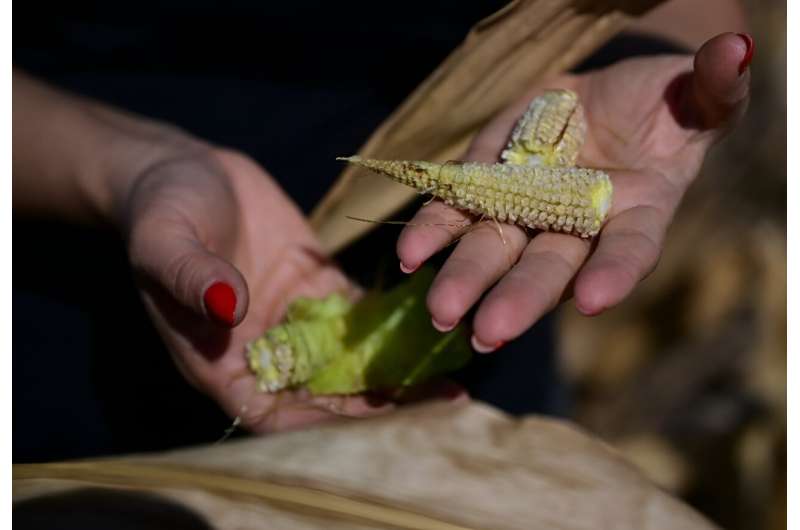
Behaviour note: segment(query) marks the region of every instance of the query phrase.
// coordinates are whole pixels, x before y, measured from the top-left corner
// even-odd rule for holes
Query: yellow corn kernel
[[[548,91],[533,100],[524,114],[516,124],[507,147],[501,154],[501,160],[510,164],[555,167],[569,167],[574,166],[586,135],[586,125],[582,106],[576,93],[569,90],[560,89]]]
[[[355,156],[340,159],[390,177],[396,181],[437,197],[447,204],[474,214],[535,229],[575,234],[585,238],[592,237],[598,233],[610,208],[613,190],[609,176],[601,170],[572,167],[538,167],[509,164],[487,164],[467,162],[451,162],[440,164],[422,161],[391,161],[368,159]]]

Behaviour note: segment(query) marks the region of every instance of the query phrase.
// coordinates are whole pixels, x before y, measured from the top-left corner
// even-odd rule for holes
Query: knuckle
[[[157,242],[154,238],[154,234],[159,233],[153,231],[153,227],[148,222],[140,222],[131,227],[127,236],[127,250],[132,268],[136,271],[153,274],[155,271],[152,262],[152,257],[157,255]]]
[[[190,253],[185,253],[177,256],[166,263],[162,273],[162,281],[165,287],[173,293],[178,300],[192,300],[192,286],[195,285],[198,272],[197,268],[194,264],[194,255]]]

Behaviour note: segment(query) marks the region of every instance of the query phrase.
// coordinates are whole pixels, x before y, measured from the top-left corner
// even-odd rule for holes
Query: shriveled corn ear
[[[341,344],[346,332],[345,317],[354,304],[339,294],[333,294],[322,300],[303,298],[295,299],[289,306],[285,324],[274,327],[265,332],[262,336],[247,345],[247,355],[250,367],[257,375],[261,391],[275,391],[304,383],[342,349]]]
[[[509,222],[530,228],[574,234],[586,238],[597,235],[611,206],[613,189],[609,176],[601,170],[574,167],[586,135],[586,125],[583,110],[576,92],[564,89],[548,90],[533,100],[514,128],[506,149],[501,154],[502,164],[487,164],[452,162],[441,164],[419,161],[387,161],[354,157],[340,159],[388,176],[423,193],[429,193],[454,207],[503,222]]]
[[[575,165],[586,134],[586,125],[582,106],[576,93],[570,90],[558,89],[547,91],[532,101],[514,129],[506,149],[501,153],[501,160],[510,164],[555,167],[570,167]]]
[[[474,214],[535,229],[564,232],[587,238],[596,235],[602,226],[611,204],[613,190],[609,176],[601,170],[572,167],[549,168],[508,164],[487,164],[468,162],[451,162],[440,164],[422,161],[389,161],[369,159],[354,156],[340,159],[372,170],[425,193],[431,194],[447,204]]]
[[[425,306],[425,296],[434,276],[432,270],[424,268],[393,290],[384,293],[374,292],[355,304],[336,294],[322,300],[300,298],[291,303],[286,322],[269,330],[261,337],[248,344],[246,352],[251,370],[256,374],[261,390],[274,392],[283,389],[304,386],[314,394],[349,394],[378,389],[396,389],[421,383],[436,375],[457,369],[469,360],[472,353],[462,326],[444,335],[430,325],[430,317]]]

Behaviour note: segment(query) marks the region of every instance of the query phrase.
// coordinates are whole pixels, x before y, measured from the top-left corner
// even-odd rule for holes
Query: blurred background
[[[563,371],[574,390],[572,418],[616,447],[664,488],[680,496],[723,527],[731,529],[786,528],[786,3],[778,0],[746,0],[757,49],[752,68],[752,102],[743,124],[711,153],[695,186],[691,189],[669,233],[663,258],[655,272],[619,307],[591,320],[579,315],[569,303],[560,310],[558,339]]]

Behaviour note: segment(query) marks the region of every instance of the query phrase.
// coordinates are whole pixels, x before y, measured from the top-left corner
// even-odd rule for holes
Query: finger
[[[133,267],[141,274],[157,283],[179,303],[200,316],[226,327],[233,327],[245,317],[249,301],[249,296],[246,281],[240,272],[230,263],[206,249],[196,238],[192,232],[181,223],[169,224],[165,221],[153,218],[138,225],[131,234],[129,250]]]
[[[237,424],[250,431],[262,433],[291,430],[307,425],[320,423],[342,417],[366,417],[378,415],[391,411],[395,407],[394,403],[386,401],[377,402],[364,395],[340,396],[313,396],[307,389],[287,390],[276,393],[268,393],[260,391],[256,379],[244,370],[228,382],[210,385],[209,392],[221,405],[224,411],[232,418],[238,418]]]
[[[660,256],[667,227],[672,215],[653,206],[639,206],[626,211],[611,219],[601,233],[597,248],[577,277],[574,289],[576,304],[579,311],[587,315],[596,315],[622,301],[655,267]]]
[[[567,287],[589,252],[590,243],[586,240],[563,234],[551,233],[541,233],[533,238],[516,264],[482,302],[475,316],[474,323],[473,348],[484,353],[497,349],[504,343],[520,335],[559,303]]]
[[[309,396],[306,391],[302,390],[288,395],[280,394],[272,395],[276,401],[267,413],[255,417],[258,421],[249,423],[247,427],[252,431],[262,433],[292,430],[313,424],[317,424],[343,418],[365,418],[380,415],[387,413],[396,407],[393,403],[383,403],[376,405],[363,395],[343,396],[321,396],[317,397]]]
[[[688,119],[693,119],[702,129],[716,129],[736,121],[744,112],[748,101],[750,77],[749,64],[753,57],[754,45],[752,37],[745,34],[726,33],[713,38],[704,44],[694,57],[694,70],[683,105],[683,111]]]
[[[515,226],[485,222],[476,225],[474,229],[464,236],[437,275],[428,293],[427,304],[436,328],[442,331],[451,330],[484,292],[512,267],[528,242],[528,238],[524,230]]]
[[[415,271],[428,259],[437,252],[448,245],[461,234],[473,222],[470,216],[439,201],[435,201],[422,207],[400,234],[397,245],[397,253],[400,260],[402,270],[407,273]]]
[[[434,201],[421,208],[401,233],[397,245],[397,253],[401,263],[400,268],[408,274],[414,271],[433,255],[444,248],[465,232],[473,221],[474,217],[438,201]],[[481,131],[471,143],[463,159],[467,161],[491,163],[497,162],[504,143],[498,144],[490,140],[495,137],[505,137],[515,121],[524,110],[526,102],[519,103],[505,110],[499,117]]]
[[[238,387],[252,386],[254,391],[244,395],[239,394],[239,400],[234,399],[233,395],[221,396],[219,401],[230,417],[239,418],[239,424],[248,431],[259,433],[267,433],[284,431],[296,429],[306,425],[317,424],[331,420],[338,417],[333,411],[310,402],[306,390],[286,391],[274,394],[257,391],[254,382],[243,382]]]

